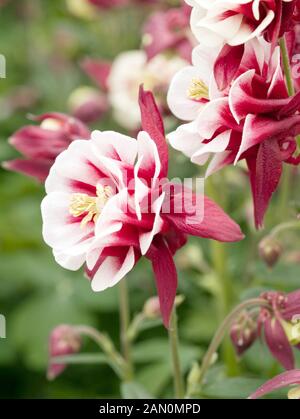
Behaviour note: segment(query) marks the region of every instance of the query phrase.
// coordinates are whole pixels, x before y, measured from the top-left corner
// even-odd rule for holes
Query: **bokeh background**
[[[117,378],[104,361],[93,365],[72,365],[54,383],[46,380],[48,335],[52,328],[61,323],[88,324],[108,333],[119,346],[118,287],[95,295],[81,272],[75,273],[61,269],[53,260],[50,249],[44,244],[41,235],[40,203],[44,193],[43,187],[34,180],[0,169],[0,312],[7,318],[7,339],[0,339],[0,398],[120,397],[122,393]],[[122,51],[140,48],[141,41],[141,26],[150,12],[150,7],[127,7],[119,10],[103,11],[88,19],[71,13],[64,0],[10,0],[0,11],[0,53],[5,55],[7,62],[7,79],[0,79],[0,161],[15,158],[18,154],[8,144],[7,140],[17,129],[28,123],[26,115],[53,111],[68,112],[67,100],[73,90],[79,86],[92,84],[79,65],[79,61],[86,56],[112,60]],[[179,309],[179,321],[183,369],[187,372],[195,360],[200,359],[227,307],[245,298],[258,295],[263,289],[295,290],[299,285],[299,238],[295,232],[289,232],[283,239],[284,253],[280,262],[271,272],[258,257],[257,244],[264,233],[255,233],[251,221],[251,200],[244,169],[230,169],[214,179],[219,194],[215,198],[241,225],[247,236],[244,242],[226,246],[226,257],[231,288],[230,300],[225,308],[223,290],[214,270],[210,242],[193,239],[176,257],[180,280],[179,293],[186,297]],[[259,342],[247,354],[243,360],[233,364],[231,370],[232,377],[228,377],[222,357],[210,373],[202,397],[245,397],[267,378],[281,370]],[[136,366],[136,380],[150,393],[156,397],[172,396],[171,367],[166,332],[159,321],[153,326],[140,334],[134,346],[134,359]],[[132,315],[138,313],[147,299],[156,294],[150,266],[143,260],[128,277]],[[198,174],[200,170],[179,153],[171,151],[171,175],[181,177]],[[110,115],[93,125],[99,129],[113,129],[123,131]],[[267,217],[266,232],[278,216],[275,199]],[[97,347],[86,341],[82,352],[97,352]],[[294,200],[291,204],[291,213],[298,211],[297,188],[295,188]],[[234,357],[228,345],[223,352],[229,361]]]

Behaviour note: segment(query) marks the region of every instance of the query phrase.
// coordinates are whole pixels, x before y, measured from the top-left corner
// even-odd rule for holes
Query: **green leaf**
[[[146,389],[140,384],[136,382],[125,382],[121,384],[121,394],[124,399],[153,399],[154,397],[148,393]]]
[[[209,398],[220,399],[245,399],[249,397],[259,386],[263,384],[264,380],[263,379],[247,378],[238,377],[236,378],[229,378],[215,382],[211,384],[207,385],[202,388],[202,396]]]
[[[94,318],[84,310],[79,307],[70,299],[66,297],[59,296],[54,293],[49,295],[39,295],[29,298],[14,311],[9,323],[9,338],[13,345],[23,352],[24,359],[27,365],[34,369],[45,369],[48,359],[48,343],[49,335],[52,329],[60,324],[84,324],[95,325]]]

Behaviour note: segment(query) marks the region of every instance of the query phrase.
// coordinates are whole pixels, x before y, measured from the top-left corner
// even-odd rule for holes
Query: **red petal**
[[[90,78],[97,83],[97,84],[102,90],[106,91],[108,87],[107,83],[111,68],[111,63],[107,62],[107,61],[91,59],[87,58],[81,62],[81,67]]]
[[[281,389],[281,388],[289,386],[289,385],[300,384],[300,370],[290,370],[278,375],[265,383],[255,392],[248,398],[251,399],[256,399],[275,390]]]
[[[170,211],[167,213],[162,213],[162,216],[175,226],[175,228],[185,234],[212,239],[224,242],[235,242],[243,239],[244,237],[238,224],[233,221],[218,205],[208,198],[204,196],[196,195],[179,185],[174,186],[175,190],[170,189],[170,183],[163,186],[168,193],[171,193],[171,198],[165,198],[170,200]],[[203,202],[203,209],[199,212],[199,203]]]
[[[230,46],[226,44],[222,49],[217,58],[214,67],[214,74],[216,82],[218,87],[221,91],[225,89],[229,86],[233,79],[240,65],[244,52],[244,45]]]
[[[171,313],[172,311],[176,295],[177,285],[177,272],[171,252],[162,236],[157,236],[147,255],[147,257],[151,260],[155,276],[157,289],[160,303],[160,307],[164,324],[167,329],[169,326]]]
[[[266,141],[261,143],[256,156],[248,158],[247,162],[249,169],[254,205],[255,224],[258,229],[263,225],[263,219],[270,200],[279,183],[282,171],[282,163],[280,151],[277,141]]]
[[[288,104],[283,107],[278,114],[277,114],[279,118],[291,116],[300,109],[300,90],[297,94],[292,97]]]
[[[49,173],[49,171],[53,162],[49,161],[37,161],[39,160],[34,161],[28,160],[16,159],[11,161],[5,162],[1,165],[6,169],[27,175],[35,178],[39,181],[43,183],[46,179]]]
[[[142,129],[148,133],[153,141],[156,143],[162,166],[161,173],[161,177],[166,177],[168,172],[168,146],[165,138],[165,134],[163,122],[162,118],[154,98],[152,92],[143,90],[145,89],[141,85],[139,93],[139,103],[141,112],[142,124]]]
[[[294,368],[294,358],[292,349],[289,343],[284,330],[280,322],[277,318],[274,318],[265,320],[264,326],[266,342],[272,355],[281,363],[284,368],[289,370]]]

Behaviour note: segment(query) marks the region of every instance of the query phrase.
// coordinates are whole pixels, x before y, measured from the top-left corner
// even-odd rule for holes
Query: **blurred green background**
[[[107,332],[119,346],[118,287],[95,295],[81,272],[75,273],[61,269],[53,260],[51,250],[42,242],[41,229],[40,202],[44,194],[43,187],[34,181],[18,174],[0,170],[0,312],[7,317],[7,339],[0,339],[0,398],[36,397],[121,397],[119,380],[106,364],[70,366],[58,379],[50,383],[46,379],[48,335],[52,328],[60,323],[89,324]],[[0,161],[8,160],[18,155],[7,143],[7,139],[19,128],[27,123],[26,113],[40,114],[47,111],[67,112],[67,100],[72,90],[83,84],[92,84],[80,69],[79,60],[87,56],[112,59],[121,51],[139,48],[141,40],[140,28],[150,9],[137,7],[100,13],[93,21],[71,15],[63,0],[18,0],[9,2],[0,12],[0,53],[5,55],[7,62],[7,78],[0,81]],[[257,258],[257,242],[264,233],[255,233],[248,221],[252,206],[246,177],[240,169],[229,168],[225,175],[214,180],[220,191],[217,201],[240,223],[247,236],[245,242],[226,246],[227,259],[233,294],[230,304],[250,296],[258,295],[261,290],[274,287],[286,291],[296,289],[299,283],[299,237],[291,232],[284,240],[287,254],[271,273]],[[200,359],[222,315],[222,290],[212,266],[210,243],[204,240],[190,240],[188,246],[177,255],[180,281],[179,292],[186,297],[179,309],[182,364],[186,373],[195,359]],[[171,368],[166,331],[160,324],[141,333],[134,346],[134,359],[136,366],[136,379],[145,389],[156,397],[172,396]],[[227,378],[222,361],[212,368],[203,395],[207,397],[245,397],[260,383],[280,369],[261,345],[257,344],[238,365],[236,373],[244,378]],[[127,279],[130,289],[131,310],[133,315],[139,312],[147,298],[156,294],[150,266],[142,260]],[[171,152],[171,173],[175,176],[195,175],[198,169],[179,153]],[[119,129],[109,117],[95,125],[100,129]],[[268,216],[267,229],[277,215],[273,204]],[[83,351],[98,351],[92,343],[85,342]],[[291,212],[298,206],[296,198]]]

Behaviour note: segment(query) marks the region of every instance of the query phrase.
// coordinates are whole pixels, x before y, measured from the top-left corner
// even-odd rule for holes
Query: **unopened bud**
[[[95,19],[95,13],[96,11],[94,6],[86,0],[67,0],[67,5],[70,12],[75,16],[84,19],[91,20]]]
[[[108,109],[108,103],[105,94],[94,88],[84,86],[80,87],[73,92],[69,98],[69,106],[73,116],[79,119],[83,122],[87,123],[91,123],[99,120]]]
[[[230,335],[233,344],[237,354],[240,356],[249,348],[250,348],[256,339],[257,335],[257,327],[256,323],[247,311],[244,311],[239,317],[233,324],[231,328]]]
[[[51,358],[61,356],[74,354],[80,351],[81,345],[81,339],[80,335],[76,332],[75,328],[69,325],[60,325],[54,329],[51,333],[49,340],[49,351],[50,361],[47,376],[50,381],[54,379],[63,372],[66,367],[66,364],[56,364],[51,361]]]
[[[143,312],[143,313],[147,319],[153,319],[157,318],[161,316],[161,313],[159,299],[158,297],[152,297],[146,301],[144,305]]]
[[[266,263],[268,267],[272,268],[278,261],[282,253],[282,247],[280,243],[276,238],[269,236],[267,236],[260,242],[259,247],[259,254],[262,260]]]

